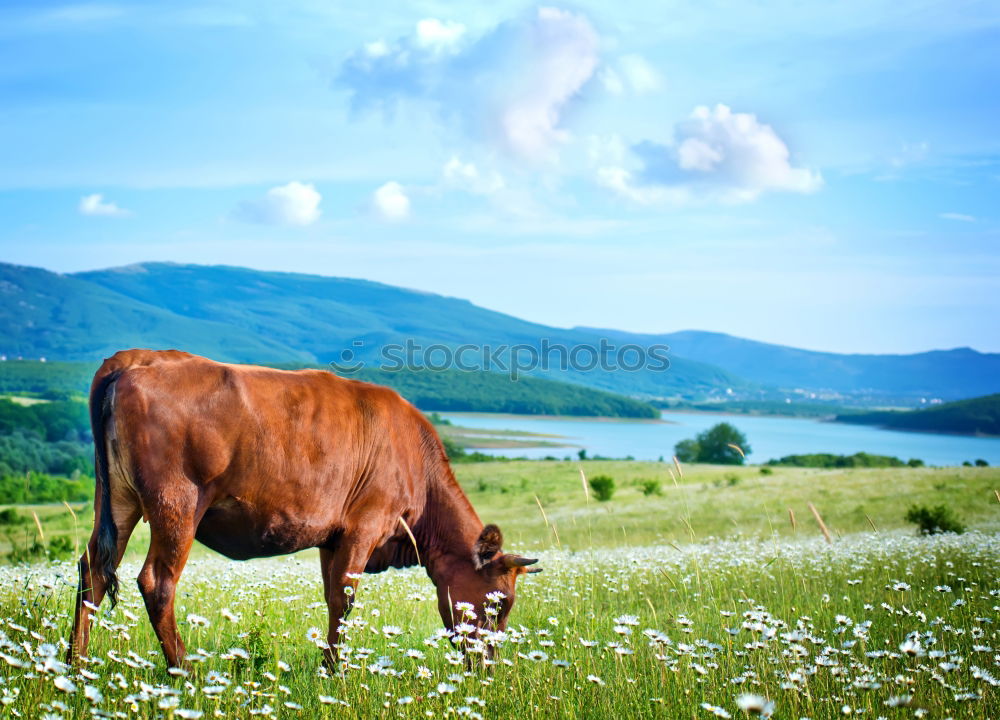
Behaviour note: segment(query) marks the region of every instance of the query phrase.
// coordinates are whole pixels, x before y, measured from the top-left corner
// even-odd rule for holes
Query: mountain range
[[[94,362],[124,347],[179,348],[225,361],[325,363],[345,360],[344,349],[353,353],[349,364],[359,361],[377,367],[384,346],[407,342],[453,348],[463,344],[487,345],[501,361],[510,355],[496,349],[523,343],[537,348],[542,339],[568,347],[597,346],[603,338],[617,344],[669,345],[670,369],[592,370],[552,367],[530,373],[646,398],[777,398],[794,393],[862,404],[917,404],[921,398],[958,399],[1000,391],[1000,354],[982,353],[966,348],[902,355],[839,354],[804,350],[714,333],[693,330],[656,335],[584,327],[554,328],[483,308],[464,300],[362,280],[253,270],[240,267],[147,263],[90,272],[61,274],[35,268],[0,263],[0,355]],[[483,354],[477,351],[466,356],[481,361]]]

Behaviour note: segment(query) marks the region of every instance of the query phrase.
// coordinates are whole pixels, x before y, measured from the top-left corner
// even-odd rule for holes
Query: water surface
[[[956,465],[981,458],[993,465],[1000,465],[1000,439],[884,430],[875,427],[828,422],[810,419],[703,413],[663,412],[661,421],[585,419],[478,413],[440,413],[456,425],[493,430],[515,430],[563,436],[566,448],[483,449],[488,454],[535,458],[574,455],[580,447],[586,449],[589,455],[616,457],[631,456],[639,460],[656,460],[661,456],[670,457],[677,442],[723,421],[731,423],[746,435],[751,451],[748,455],[749,462],[760,463],[786,455],[822,452],[848,455],[860,451],[908,459],[919,458],[929,465]]]

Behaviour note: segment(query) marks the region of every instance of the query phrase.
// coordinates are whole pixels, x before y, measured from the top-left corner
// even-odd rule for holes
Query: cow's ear
[[[503,537],[499,527],[493,524],[490,524],[484,527],[479,537],[473,547],[473,561],[477,570],[481,569],[490,563],[501,551],[503,541]]]

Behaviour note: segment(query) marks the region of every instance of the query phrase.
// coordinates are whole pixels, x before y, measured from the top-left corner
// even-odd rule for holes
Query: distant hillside
[[[513,382],[505,375],[482,371],[458,371],[402,370],[393,372],[366,368],[355,372],[339,374],[392,387],[420,409],[428,411],[461,411],[636,418],[659,418],[659,411],[647,403],[624,396],[579,385],[539,378],[525,377]],[[0,393],[13,394],[27,393],[60,398],[66,396],[86,397],[91,379],[99,364],[8,360],[0,363]],[[318,366],[297,363],[277,365],[287,369]]]
[[[925,409],[907,412],[895,411],[872,412],[837,416],[837,421],[847,423],[877,425],[893,429],[975,435],[1000,435],[1000,393],[987,396],[942,404]]]
[[[382,346],[410,340],[425,347],[436,344],[452,347],[467,343],[494,349],[522,344],[538,347],[543,338],[553,344],[598,346],[601,335],[544,326],[475,306],[468,301],[361,280],[259,271],[233,267],[151,263],[67,276],[36,269],[0,264],[0,353],[17,357],[96,362],[118,349],[130,347],[179,348],[224,361],[325,363],[339,359],[342,349],[349,349],[370,366],[378,366]],[[719,368],[673,356],[669,371],[585,372],[553,369],[533,374],[632,395],[702,397],[728,389],[747,390],[755,386]],[[500,352],[501,359],[509,360],[509,353]]]
[[[671,354],[718,366],[735,375],[761,385],[788,390],[834,391],[863,400],[866,396],[874,401],[885,398],[917,400],[922,397],[950,400],[982,395],[1000,390],[1000,354],[981,353],[968,348],[932,351],[907,355],[841,354],[805,350],[744,339],[724,334],[692,330],[656,335],[648,335],[579,327],[583,331],[603,333],[624,341],[645,343],[662,342],[671,348]]]
[[[365,369],[347,376],[370,382],[390,386],[419,408],[428,411],[484,412],[581,416],[594,416],[655,419],[660,417],[659,411],[650,404],[617,394],[573,384],[540,378],[524,377],[513,382],[505,375],[480,371],[388,371]]]
[[[592,370],[552,367],[528,373],[647,399],[783,401],[785,391],[833,392],[837,397],[823,399],[847,405],[918,402],[920,397],[954,399],[1000,391],[1000,355],[964,350],[937,351],[912,355],[840,355],[799,350],[712,333],[693,331],[660,335],[639,335],[620,331],[549,327],[479,307],[468,301],[361,280],[261,271],[235,267],[151,263],[69,275],[0,263],[0,355],[95,363],[119,349],[132,347],[179,348],[221,360],[243,362],[328,364],[349,349],[370,368],[379,367],[383,346],[407,342],[453,348],[470,343],[509,366],[511,346],[539,347],[543,341],[567,348],[598,347],[602,340],[640,345],[665,344],[671,346],[669,370]],[[483,351],[464,356],[473,368],[484,368]]]

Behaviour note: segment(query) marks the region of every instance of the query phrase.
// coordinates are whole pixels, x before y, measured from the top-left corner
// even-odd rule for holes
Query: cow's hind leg
[[[169,667],[184,667],[185,648],[178,631],[174,610],[174,602],[176,587],[193,543],[198,519],[198,503],[197,490],[185,480],[170,485],[173,495],[168,502],[161,502],[149,517],[151,539],[148,554],[138,577],[138,584],[151,622]]]
[[[368,533],[359,532],[343,535],[335,550],[320,548],[320,555],[325,597],[328,606],[329,622],[327,648],[324,652],[324,658],[328,666],[335,667],[338,657],[337,646],[341,641],[341,622],[350,612],[360,576],[363,572],[376,545],[378,538]]]
[[[87,654],[90,629],[90,619],[94,608],[100,606],[108,589],[108,584],[104,574],[96,565],[101,522],[102,490],[99,485],[97,491],[94,528],[86,549],[79,561],[79,582],[74,615],[74,624],[67,656],[70,663]],[[120,563],[130,537],[141,515],[141,508],[135,495],[128,491],[113,496],[111,513],[117,533],[117,545],[114,566],[115,570]]]

